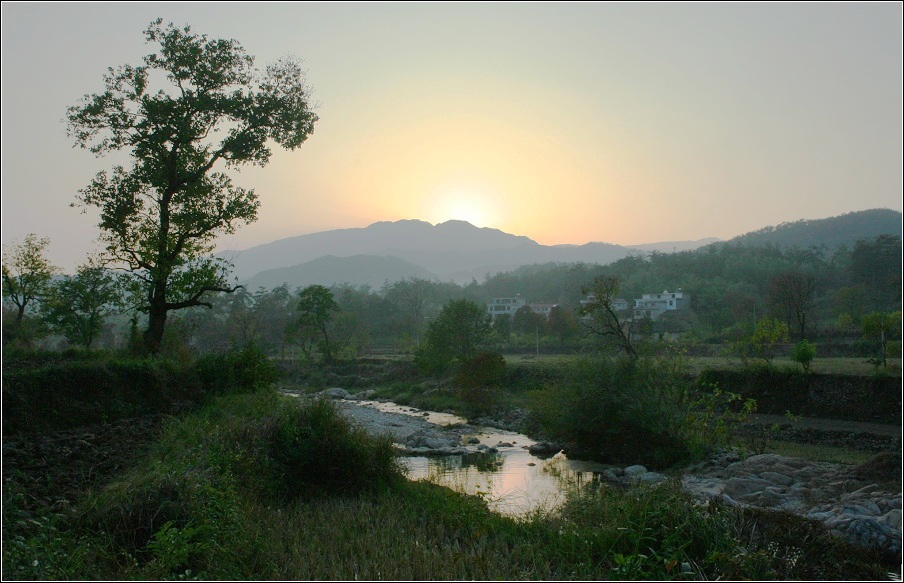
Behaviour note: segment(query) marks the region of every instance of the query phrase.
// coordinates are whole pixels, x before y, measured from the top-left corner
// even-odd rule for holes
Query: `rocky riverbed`
[[[770,454],[756,455],[743,459],[735,452],[727,451],[670,476],[652,472],[640,465],[607,469],[599,474],[600,479],[624,487],[655,485],[671,478],[680,480],[685,489],[702,500],[717,499],[726,504],[790,512],[818,521],[850,542],[900,556],[902,547],[902,494],[900,488],[901,452],[880,454],[871,462],[856,466],[816,462]],[[403,453],[409,455],[453,455],[493,450],[485,444],[467,443],[466,438],[482,428],[459,423],[444,426],[429,419],[433,414],[408,408],[403,412],[384,412],[366,404],[367,394],[350,395],[340,389],[331,394],[343,412],[356,424],[373,434],[390,434]],[[538,446],[529,440],[523,447]]]

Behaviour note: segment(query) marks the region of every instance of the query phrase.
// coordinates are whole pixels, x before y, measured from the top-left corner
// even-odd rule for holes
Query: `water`
[[[568,488],[581,483],[594,480],[596,475],[608,467],[602,464],[568,459],[562,452],[546,459],[533,455],[525,449],[536,442],[523,434],[488,428],[478,428],[476,433],[462,435],[463,445],[471,437],[479,438],[481,444],[496,448],[498,452],[493,454],[477,453],[466,455],[421,457],[405,457],[401,460],[411,480],[426,480],[467,494],[483,496],[492,510],[511,516],[524,516],[537,511],[553,511],[563,502]],[[413,415],[438,425],[464,424],[467,420],[450,414],[420,411],[390,403],[367,403],[381,411]]]

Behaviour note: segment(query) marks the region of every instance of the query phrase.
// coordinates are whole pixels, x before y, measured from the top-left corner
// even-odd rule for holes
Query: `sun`
[[[450,220],[457,220],[466,221],[477,227],[488,227],[493,226],[496,220],[496,212],[493,197],[475,188],[454,187],[440,189],[430,201],[432,220],[438,223]]]

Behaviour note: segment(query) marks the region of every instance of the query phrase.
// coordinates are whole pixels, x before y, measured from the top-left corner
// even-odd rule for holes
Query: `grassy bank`
[[[404,480],[387,441],[375,440],[350,426],[329,403],[316,401],[305,404],[268,392],[220,397],[193,414],[169,422],[152,451],[106,485],[87,492],[69,512],[49,512],[26,519],[16,515],[17,500],[26,493],[4,489],[3,578],[32,579],[394,579],[788,579],[875,579],[886,574],[877,556],[845,545],[816,524],[788,515],[775,519],[716,505],[699,505],[673,485],[622,492],[604,486],[574,492],[560,515],[538,514],[517,521],[488,511],[485,501],[432,485]]]
[[[24,470],[3,474],[3,579],[225,579],[236,580],[379,579],[883,579],[892,566],[876,554],[843,543],[817,523],[789,515],[699,504],[671,482],[657,488],[623,491],[596,485],[572,492],[560,513],[512,519],[491,512],[484,501],[430,484],[405,480],[388,440],[373,439],[349,424],[328,401],[290,399],[272,390],[273,369],[253,351],[214,356],[179,365],[181,373],[156,380],[149,405],[154,411],[172,395],[195,395],[192,405],[164,422],[148,447],[132,449],[129,459],[100,477],[85,476],[80,491],[63,505],[43,473],[30,477],[46,481],[45,504],[36,504]],[[335,373],[355,380],[362,388],[375,386],[366,377],[380,378],[379,393],[429,408],[506,407],[546,403],[547,423],[572,431],[566,416],[574,407],[613,427],[632,426],[670,447],[707,428],[684,435],[671,407],[675,402],[694,403],[671,363],[587,363],[534,368],[509,367],[490,394],[461,391],[451,379],[420,379],[399,363],[347,365],[339,371],[313,370],[311,391],[333,384]],[[92,372],[91,365],[41,361],[18,369],[19,391],[49,377],[75,399],[79,385],[66,386],[59,371],[79,369],[84,378],[105,379],[112,394],[94,393],[71,409],[86,412],[90,401],[103,411],[105,398],[117,403],[117,365],[102,360]],[[85,468],[94,461],[66,448],[56,459]],[[177,365],[149,362],[127,365],[134,371]],[[642,406],[637,410],[616,407],[629,396]],[[600,439],[597,424],[589,422],[589,439]],[[63,408],[53,419],[66,421]],[[134,385],[120,389],[133,395]],[[75,433],[72,444],[85,440]]]

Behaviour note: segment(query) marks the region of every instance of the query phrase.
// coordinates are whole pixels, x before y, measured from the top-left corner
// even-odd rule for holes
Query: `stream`
[[[569,487],[596,479],[596,475],[609,467],[602,464],[569,459],[561,452],[550,457],[533,455],[526,449],[536,442],[523,434],[492,428],[472,427],[473,431],[461,432],[460,443],[474,449],[484,446],[496,449],[495,453],[477,452],[460,455],[428,456],[407,456],[400,459],[411,480],[426,480],[464,493],[482,496],[492,510],[511,516],[525,516],[537,511],[552,511],[562,502]],[[388,402],[363,401],[361,405],[374,408],[384,413],[407,415],[432,423],[439,428],[461,426],[469,427],[465,419],[452,414],[422,411]]]

